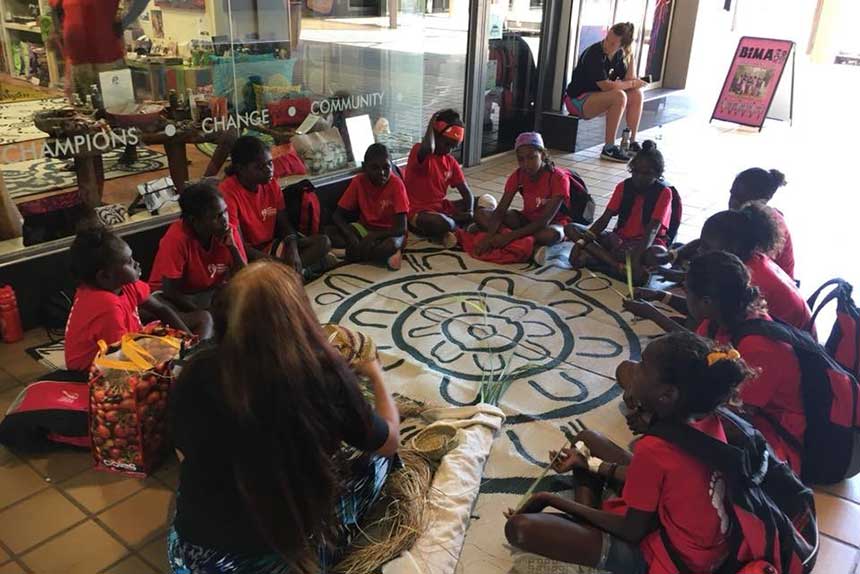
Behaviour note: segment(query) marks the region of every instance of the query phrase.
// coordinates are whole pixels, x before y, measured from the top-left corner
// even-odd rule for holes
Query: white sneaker
[[[496,199],[493,195],[489,194],[484,194],[478,198],[477,203],[477,207],[486,209],[495,210],[498,204]]]
[[[542,266],[546,264],[548,247],[546,246],[539,246],[533,253],[532,258],[535,264]]]
[[[442,237],[441,244],[447,249],[452,249],[457,246],[458,240],[456,234],[452,232],[448,232]]]

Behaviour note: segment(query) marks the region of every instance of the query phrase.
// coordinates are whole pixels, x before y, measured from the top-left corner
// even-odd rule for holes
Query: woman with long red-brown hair
[[[355,374],[328,341],[312,309],[297,273],[279,262],[265,261],[249,265],[233,278],[215,304],[216,346],[198,353],[182,371],[173,396],[174,441],[182,461],[176,515],[169,537],[169,558],[174,572],[306,572],[335,564],[359,518],[376,499],[391,468],[399,441],[399,418],[393,400],[384,387],[378,362],[368,363],[365,368],[373,388],[375,410],[362,395]],[[343,442],[365,454],[338,465]]]

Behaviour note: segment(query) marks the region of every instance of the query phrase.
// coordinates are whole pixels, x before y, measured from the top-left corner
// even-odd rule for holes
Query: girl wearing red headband
[[[409,214],[409,226],[418,234],[430,237],[448,248],[454,247],[457,242],[454,230],[457,224],[465,224],[473,220],[474,198],[466,182],[461,167],[450,152],[463,141],[464,127],[458,113],[452,109],[446,109],[436,113],[431,117],[422,143],[415,144],[410,153],[404,177],[411,207]],[[456,188],[461,194],[461,200],[451,201],[446,198],[449,188]]]

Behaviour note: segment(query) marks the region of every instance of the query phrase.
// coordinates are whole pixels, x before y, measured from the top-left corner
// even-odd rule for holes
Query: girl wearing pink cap
[[[480,209],[475,212],[475,222],[488,233],[476,246],[476,253],[480,255],[494,249],[499,249],[522,237],[533,236],[535,240],[533,259],[538,265],[544,265],[546,258],[546,247],[562,241],[564,237],[564,226],[571,221],[567,215],[570,199],[570,184],[568,174],[556,167],[550,159],[544,146],[542,136],[536,132],[527,132],[519,135],[514,146],[519,167],[508,178],[501,201],[494,210]],[[518,192],[522,197],[523,206],[521,210],[510,209],[511,202]]]

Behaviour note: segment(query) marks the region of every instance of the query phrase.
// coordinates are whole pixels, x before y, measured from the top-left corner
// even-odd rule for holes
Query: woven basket
[[[415,435],[412,440],[412,447],[418,452],[429,459],[434,461],[438,461],[446,454],[458,446],[460,439],[460,434],[458,429],[452,425],[442,423],[438,423],[427,427]]]

